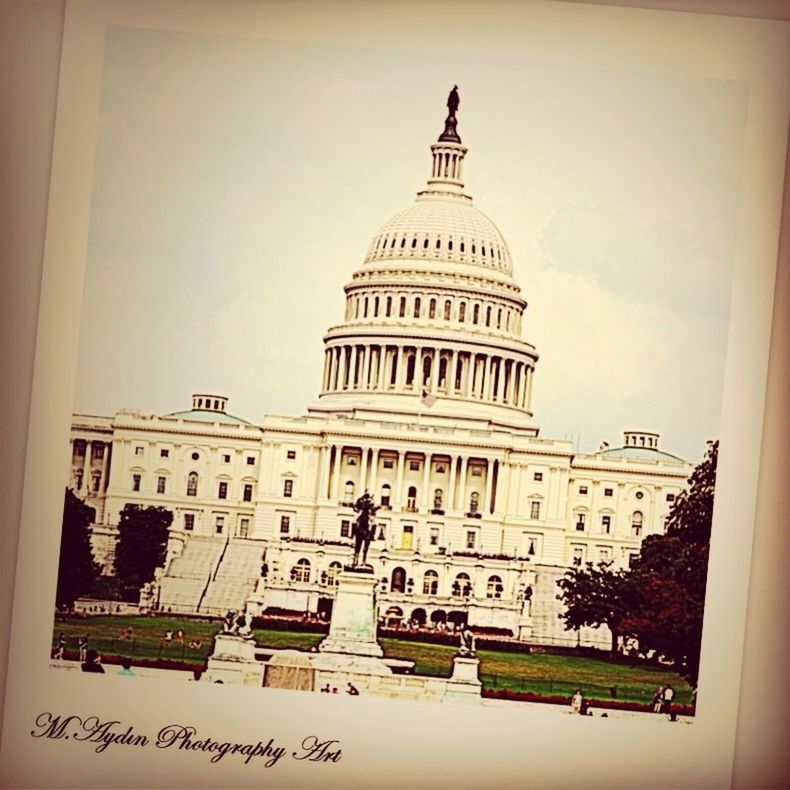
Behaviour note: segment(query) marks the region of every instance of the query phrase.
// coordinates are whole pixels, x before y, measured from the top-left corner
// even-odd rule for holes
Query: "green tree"
[[[71,608],[77,598],[91,592],[99,574],[99,567],[94,561],[90,540],[89,526],[95,519],[95,510],[87,505],[74,494],[72,490],[67,488],[65,493],[56,597],[56,605]]]
[[[120,513],[115,560],[115,570],[123,601],[137,601],[140,587],[153,579],[155,569],[163,564],[165,559],[168,534],[168,529],[173,519],[173,513],[162,507],[143,507],[139,505],[127,504]]]
[[[575,567],[569,570],[556,582],[562,592],[556,597],[565,604],[566,610],[559,616],[564,622],[566,630],[577,630],[583,626],[594,627],[605,625],[611,630],[611,653],[617,653],[621,624],[628,612],[630,578],[626,571],[612,571],[611,564],[602,562],[596,567],[591,563],[587,563],[585,567]]]
[[[678,496],[668,516],[666,534],[646,537],[631,573],[635,594],[628,617],[623,621],[623,630],[638,640],[641,651],[654,651],[673,662],[676,669],[695,688],[698,680],[705,598],[718,452],[718,441],[709,445],[705,458],[695,469],[689,480],[689,488]]]

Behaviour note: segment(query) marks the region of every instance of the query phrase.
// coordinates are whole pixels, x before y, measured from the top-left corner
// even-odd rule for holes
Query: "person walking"
[[[576,690],[571,700],[571,713],[577,714],[581,713],[583,701],[583,697],[580,689],[576,689]]]
[[[664,690],[663,699],[663,712],[666,713],[671,721],[676,721],[677,715],[673,709],[674,689],[668,684]]]

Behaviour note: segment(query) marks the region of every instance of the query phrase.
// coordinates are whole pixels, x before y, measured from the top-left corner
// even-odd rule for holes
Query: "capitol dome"
[[[416,202],[400,210],[387,220],[373,238],[365,262],[367,264],[388,260],[422,259],[466,263],[513,275],[509,250],[498,228],[486,215],[468,202],[450,198],[437,198],[421,195]]]
[[[431,147],[431,166],[426,186],[417,193],[415,202],[392,215],[374,234],[362,264],[345,287],[346,307],[343,323],[330,327],[325,336],[325,366],[319,401],[310,411],[334,414],[409,419],[416,414],[435,421],[447,421],[474,427],[499,425],[537,435],[530,408],[533,373],[538,356],[535,347],[521,339],[522,317],[527,304],[513,278],[510,251],[496,224],[473,205],[471,196],[465,192],[461,174],[467,151],[456,131],[457,120],[453,109],[447,117],[443,133]]]

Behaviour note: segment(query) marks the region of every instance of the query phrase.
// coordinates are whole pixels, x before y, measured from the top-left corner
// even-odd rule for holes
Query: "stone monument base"
[[[255,654],[256,646],[254,638],[228,634],[216,634],[214,645],[214,650],[207,663],[206,679],[210,682],[222,681],[224,683],[261,686],[263,677],[263,665],[256,660]]]
[[[364,568],[345,570],[338,574],[338,585],[332,612],[329,635],[319,644],[319,653],[378,658],[383,657],[383,650],[376,640],[376,630],[377,622],[375,592],[377,580],[371,569]]]
[[[456,655],[453,660],[453,672],[447,683],[444,701],[453,702],[463,701],[473,703],[481,703],[481,692],[482,684],[479,678],[479,658]]]

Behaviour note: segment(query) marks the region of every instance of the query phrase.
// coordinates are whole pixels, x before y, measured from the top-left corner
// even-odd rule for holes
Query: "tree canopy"
[[[688,489],[677,497],[667,518],[665,534],[647,536],[630,570],[615,572],[603,565],[571,569],[558,582],[566,610],[561,616],[567,629],[606,624],[613,630],[613,651],[619,635],[637,640],[641,653],[654,652],[673,663],[677,671],[696,687],[698,676],[718,450],[718,441],[710,444],[705,457],[692,473]]]
[[[143,507],[139,505],[127,504],[120,513],[115,560],[115,570],[123,600],[134,601],[138,599],[140,587],[153,579],[155,569],[163,564],[165,559],[168,534],[168,529],[173,519],[173,512],[161,507]]]
[[[99,574],[99,567],[94,561],[91,547],[89,526],[95,518],[95,510],[87,505],[75,495],[71,489],[66,489],[64,504],[56,598],[57,606],[72,607],[76,599],[91,592]]]

